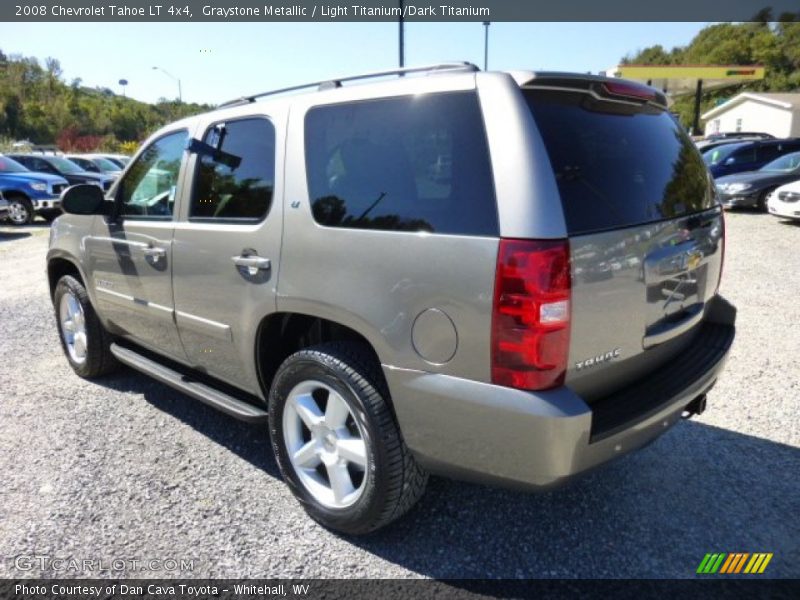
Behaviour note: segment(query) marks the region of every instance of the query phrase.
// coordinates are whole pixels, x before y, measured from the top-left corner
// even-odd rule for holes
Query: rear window
[[[435,233],[470,235],[498,235],[498,226],[487,144],[478,101],[475,93],[447,93],[365,101],[319,107],[309,110],[305,122],[305,145],[309,193],[315,220],[324,226],[399,231],[424,231]]]
[[[668,112],[652,107],[597,100],[585,93],[537,90],[526,92],[526,98],[543,139],[556,177],[569,234],[577,234],[617,228],[678,217],[710,208],[714,202],[710,192],[706,167],[694,145]]]

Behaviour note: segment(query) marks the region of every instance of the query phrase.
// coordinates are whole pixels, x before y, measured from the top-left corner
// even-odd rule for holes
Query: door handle
[[[166,256],[166,251],[164,248],[153,246],[148,246],[143,249],[143,253],[146,257],[150,257],[157,261],[161,258]]]
[[[264,258],[256,255],[240,256],[233,256],[231,259],[237,267],[247,268],[253,270],[267,270],[271,268],[271,262],[269,258]]]

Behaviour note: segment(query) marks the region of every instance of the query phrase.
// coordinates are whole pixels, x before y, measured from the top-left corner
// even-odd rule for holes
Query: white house
[[[738,95],[702,115],[702,119],[706,122],[705,134],[736,132],[764,132],[780,138],[789,137],[800,137],[800,92],[790,93],[754,93],[746,92]]]

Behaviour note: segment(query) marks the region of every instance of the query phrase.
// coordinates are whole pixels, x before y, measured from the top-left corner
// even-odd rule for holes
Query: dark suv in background
[[[800,151],[800,139],[775,139],[757,140],[726,144],[716,147],[703,153],[703,159],[714,178],[747,171],[754,171],[779,157],[789,153]]]

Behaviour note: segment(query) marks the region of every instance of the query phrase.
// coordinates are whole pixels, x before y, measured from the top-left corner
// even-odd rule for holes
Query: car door
[[[114,192],[115,214],[110,217],[97,217],[93,226],[92,234],[85,244],[95,296],[101,316],[114,333],[128,338],[150,349],[179,360],[186,359],[175,322],[172,289],[172,241],[176,200],[180,194],[186,141],[189,134],[185,129],[168,133],[151,142],[138,156]]]
[[[198,132],[201,151],[190,159],[191,187],[175,229],[173,251],[173,281],[177,324],[190,366],[255,394],[260,393],[255,361],[255,341],[259,324],[263,317],[275,311],[282,224],[281,185],[282,158],[276,158],[276,147],[285,130],[283,115],[272,114],[206,122],[205,132]]]

